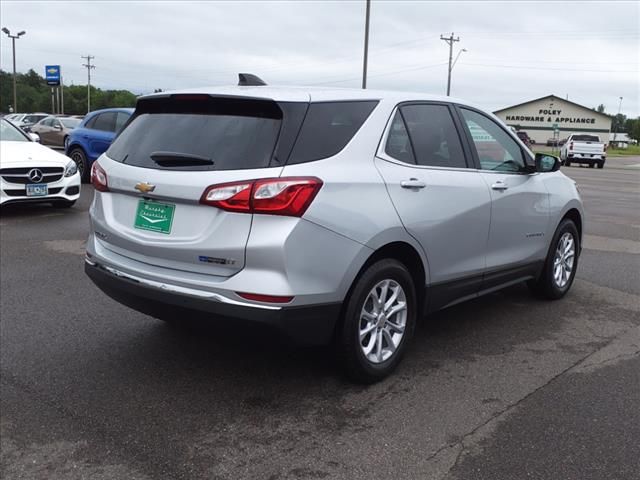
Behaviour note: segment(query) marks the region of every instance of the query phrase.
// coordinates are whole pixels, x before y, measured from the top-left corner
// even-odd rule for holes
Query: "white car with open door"
[[[77,171],[76,164],[66,156],[40,144],[32,137],[22,131],[6,120],[1,118],[0,123],[0,205],[5,205],[10,203],[43,202],[51,203],[57,207],[71,207],[80,196],[80,176]]]

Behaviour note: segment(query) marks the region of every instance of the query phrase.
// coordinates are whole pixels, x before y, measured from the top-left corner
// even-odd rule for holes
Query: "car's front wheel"
[[[83,182],[88,182],[90,173],[86,156],[83,150],[79,147],[75,147],[69,152],[69,156],[76,164],[80,175]]]
[[[573,221],[565,218],[560,224],[554,235],[541,275],[538,279],[529,281],[528,285],[533,292],[545,298],[555,300],[563,297],[569,290],[574,280],[578,264],[578,258],[580,250],[580,238],[576,227]]]
[[[392,259],[384,259],[370,265],[356,281],[352,288],[345,305],[342,328],[337,341],[344,366],[349,377],[358,382],[371,383],[381,380],[392,372],[400,362],[415,327],[417,303],[414,282],[406,267],[399,261]]]
[[[598,163],[598,167],[599,169],[603,169],[604,167],[604,161],[599,161]]]

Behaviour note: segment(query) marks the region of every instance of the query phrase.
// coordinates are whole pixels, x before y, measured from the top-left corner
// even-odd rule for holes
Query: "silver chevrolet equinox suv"
[[[91,174],[96,193],[90,210],[91,230],[87,245],[85,271],[95,284],[114,300],[167,322],[202,317],[251,326],[252,321],[271,325],[299,344],[334,344],[347,373],[356,381],[374,382],[388,375],[399,364],[418,319],[429,313],[522,281],[543,298],[558,299],[566,294],[575,278],[583,228],[583,207],[575,183],[560,172],[558,158],[531,152],[496,116],[456,99],[421,94],[367,90],[268,87],[246,79],[238,86],[154,94],[139,98],[133,115],[111,146],[93,165]]]

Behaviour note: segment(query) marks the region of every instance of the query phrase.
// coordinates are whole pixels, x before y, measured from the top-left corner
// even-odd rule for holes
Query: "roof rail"
[[[255,75],[248,73],[238,73],[239,79],[238,86],[263,86],[268,85],[262,79]]]

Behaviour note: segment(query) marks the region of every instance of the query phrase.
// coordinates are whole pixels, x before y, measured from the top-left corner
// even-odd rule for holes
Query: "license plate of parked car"
[[[34,197],[39,196],[46,196],[48,193],[48,184],[26,184],[26,196]]]

